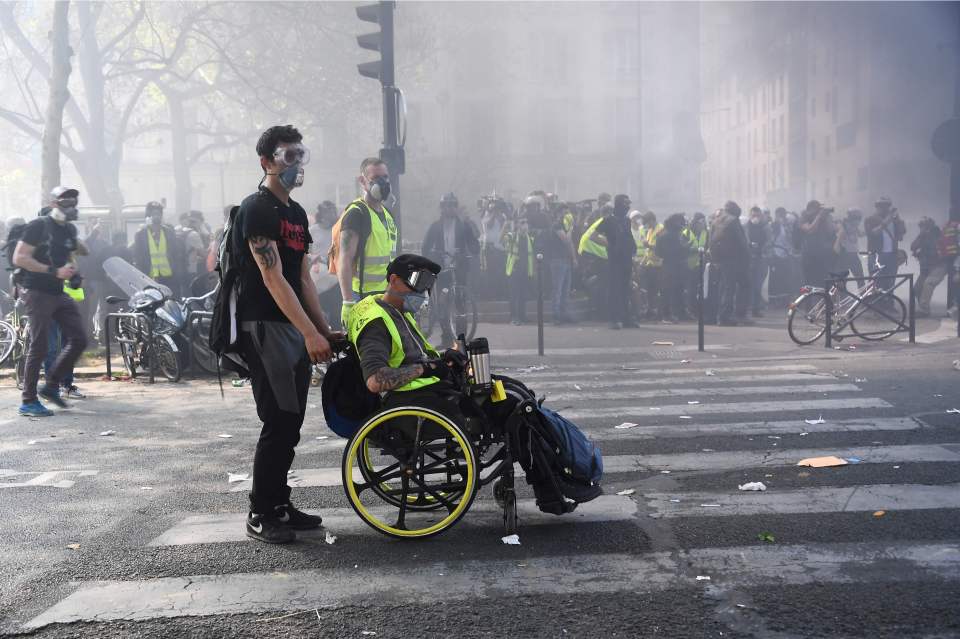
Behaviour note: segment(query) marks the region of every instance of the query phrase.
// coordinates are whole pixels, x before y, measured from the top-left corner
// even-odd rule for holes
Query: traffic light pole
[[[358,64],[359,73],[365,77],[378,79],[382,87],[383,109],[383,145],[380,151],[380,157],[387,165],[391,178],[391,191],[394,195],[395,201],[391,207],[391,212],[397,228],[397,242],[398,248],[402,247],[400,177],[405,172],[405,158],[403,144],[399,129],[400,116],[399,109],[401,94],[395,83],[394,40],[394,11],[395,1],[383,0],[375,4],[358,6],[355,11],[361,20],[379,24],[381,31],[357,36],[359,47],[381,53],[381,60]]]

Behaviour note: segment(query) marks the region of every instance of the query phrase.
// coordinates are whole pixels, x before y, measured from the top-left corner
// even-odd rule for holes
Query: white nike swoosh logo
[[[256,525],[250,524],[250,528],[255,532],[259,534],[262,533],[262,524],[258,524]]]

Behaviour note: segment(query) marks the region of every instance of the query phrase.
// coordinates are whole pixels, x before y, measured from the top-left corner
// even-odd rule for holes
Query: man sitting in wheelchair
[[[601,494],[602,462],[599,451],[575,426],[552,411],[540,407],[532,391],[516,380],[490,374],[487,341],[481,338],[440,353],[425,339],[414,318],[430,291],[441,269],[437,263],[418,255],[403,254],[387,265],[387,287],[383,295],[372,295],[355,304],[347,318],[348,356],[333,364],[323,382],[324,412],[330,428],[351,439],[344,454],[343,479],[349,501],[362,520],[381,532],[394,537],[427,537],[449,528],[466,512],[480,485],[495,482],[494,495],[504,509],[504,523],[509,535],[516,530],[516,505],[513,480],[514,463],[521,463],[541,510],[560,515]],[[397,517],[378,515],[374,497],[398,509]],[[350,411],[354,422],[339,420]],[[367,388],[355,388],[361,377]],[[428,518],[418,524],[418,513]]]

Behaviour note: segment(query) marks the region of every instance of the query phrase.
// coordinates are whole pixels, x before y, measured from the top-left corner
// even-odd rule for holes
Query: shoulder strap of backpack
[[[360,199],[347,208],[347,212],[352,208],[354,204],[363,211],[368,217],[369,224],[364,226],[358,238],[357,250],[358,252],[357,266],[359,283],[359,292],[362,294],[364,283],[365,249],[365,245],[372,231],[372,218],[369,217],[373,214],[367,205]]]

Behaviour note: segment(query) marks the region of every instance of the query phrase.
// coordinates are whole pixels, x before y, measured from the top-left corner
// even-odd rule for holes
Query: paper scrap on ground
[[[625,422],[613,427],[616,429],[627,429],[632,428],[638,426],[638,424],[629,422]]]
[[[695,577],[697,581],[709,581],[711,580],[710,576],[699,575]]]
[[[683,359],[679,362],[682,364],[692,363],[690,362],[693,360],[688,359]]]
[[[141,486],[140,489],[143,490],[153,490],[153,487],[151,486]]]
[[[580,391],[582,391],[582,387],[578,384],[574,384],[574,386],[575,390]]]
[[[720,507],[720,504],[701,504],[700,507],[716,508]]]
[[[620,491],[616,493],[616,495],[623,496],[631,495],[635,493],[635,489],[626,489]]]
[[[682,501],[679,499],[670,499],[669,501],[673,503],[679,503]]]
[[[364,630],[365,631],[361,631],[361,634],[365,636],[375,636],[378,634],[374,631],[370,631]]]
[[[323,435],[325,436],[319,436],[315,438],[318,440],[325,440],[329,438],[329,436]]]
[[[846,461],[851,464],[858,464],[862,462],[862,459],[856,457],[852,457],[850,458],[846,458]]]
[[[673,341],[663,340],[656,340],[652,342],[652,345],[659,346],[674,346],[674,342]]]
[[[502,543],[506,545],[521,545],[518,534],[514,534],[502,537]]]
[[[79,543],[73,543],[65,545],[67,546],[65,547],[72,550],[76,550],[81,547]]]
[[[956,408],[951,408],[953,409],[949,409],[945,412],[948,414],[960,414],[960,409]]]
[[[30,440],[26,443],[29,445],[34,445],[38,443],[37,440]]]
[[[692,416],[686,415],[681,415],[680,414],[679,419],[682,419],[687,420],[692,419]]]
[[[687,402],[689,406],[690,405],[697,405],[701,403],[697,400],[692,400]]]
[[[823,420],[822,415],[815,419],[807,419],[803,420],[809,425],[817,425],[826,423],[824,419]]]
[[[332,535],[329,531],[325,531],[325,542],[328,544],[332,545],[336,542],[337,538],[336,536]]]
[[[797,466],[806,466],[815,468],[848,465],[847,461],[841,458],[834,456],[827,456],[823,457],[807,458],[798,462]]]
[[[880,510],[873,512],[873,516],[878,518],[884,516],[886,511]]]
[[[765,491],[767,488],[763,482],[749,482],[738,486],[740,491]]]
[[[113,430],[108,430],[106,431],[100,432],[99,436],[111,436],[113,435],[117,432]]]
[[[663,409],[660,407],[649,407],[650,410],[655,411],[660,411]]]
[[[661,474],[669,474],[672,472],[669,470],[660,470]]]
[[[220,438],[232,438],[232,435],[224,433],[222,433],[217,436]]]
[[[517,372],[524,373],[528,373],[542,371],[549,369],[550,367],[546,365],[533,365],[535,366],[530,366],[517,369]]]
[[[228,483],[235,483],[249,480],[251,476],[247,473],[228,473]]]
[[[715,373],[711,370],[706,370],[705,373],[706,376],[715,376]]]

